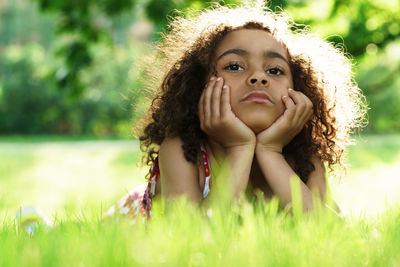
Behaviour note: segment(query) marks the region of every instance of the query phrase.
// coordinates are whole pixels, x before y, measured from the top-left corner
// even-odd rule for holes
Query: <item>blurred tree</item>
[[[77,135],[86,134],[101,136],[129,136],[133,105],[131,96],[133,92],[125,90],[131,87],[132,81],[127,73],[131,70],[130,50],[119,50],[113,53],[107,46],[98,44],[94,48],[96,54],[101,56],[96,56],[92,67],[82,72],[82,79],[87,88],[82,96],[72,101],[66,97],[66,92],[59,92],[51,69],[55,59],[51,54],[47,56],[41,45],[13,46],[8,46],[0,56],[0,133],[5,134],[73,134]]]
[[[0,2],[0,47],[14,44],[27,45],[33,42],[38,42],[47,49],[50,49],[55,35],[54,28],[55,20],[53,16],[46,14],[40,14],[37,12],[37,8],[34,4],[30,4],[27,0],[19,0],[7,1],[1,0],[4,2]]]
[[[162,32],[166,30],[166,26],[168,22],[168,17],[177,15],[178,13],[172,11],[176,10],[185,13],[190,10],[200,10],[209,7],[217,2],[222,5],[240,4],[243,1],[235,0],[216,1],[210,2],[212,1],[186,0],[148,0],[145,6],[145,12],[148,18],[155,23],[157,32]],[[152,37],[157,40],[160,36],[157,33]]]
[[[0,121],[0,132],[8,134],[13,133],[26,133],[35,134],[43,132],[51,132],[51,129],[56,128],[54,119],[62,106],[60,96],[55,92],[51,79],[46,78],[45,71],[40,68],[38,63],[43,63],[44,59],[44,55],[43,51],[39,46],[31,45],[22,49],[15,47],[8,47],[0,57],[0,79],[2,82],[1,86]]]
[[[127,72],[131,65],[130,54],[126,54],[126,61],[116,60],[115,56],[119,47],[114,44],[123,44],[127,28],[137,19],[145,17],[154,24],[155,33],[165,31],[168,16],[176,15],[175,9],[186,12],[190,9],[200,10],[212,4],[206,1],[191,0],[30,0],[38,5],[47,15],[38,16],[32,6],[26,4],[28,0],[5,0],[0,6],[0,56],[2,56],[0,64],[0,102],[1,124],[12,126],[11,119],[19,120],[10,113],[18,114],[28,113],[30,109],[37,110],[34,105],[46,105],[38,98],[41,93],[44,99],[58,104],[62,114],[70,115],[58,115],[54,108],[49,108],[50,112],[42,112],[43,117],[47,114],[66,122],[65,131],[82,132],[108,128],[108,121],[127,119],[131,114],[112,114],[117,104],[115,96],[121,94],[123,86],[140,88],[140,82],[134,81],[127,82]],[[400,1],[390,0],[375,1],[369,0],[346,1],[342,0],[270,0],[267,5],[274,10],[282,8],[288,11],[297,23],[311,25],[312,31],[322,36],[347,52],[354,57],[354,70],[358,73],[357,80],[364,91],[371,105],[369,130],[376,132],[400,131],[400,125],[395,120],[400,114],[400,105],[395,104],[400,100],[399,86],[400,54]],[[44,53],[51,53],[54,48],[62,62],[45,59],[39,62],[26,60],[14,61],[3,55],[11,50],[6,47],[16,45],[26,46],[32,42],[38,42],[45,48]],[[101,111],[95,105],[103,105],[107,107],[107,118],[102,118],[106,123],[102,125],[98,116],[93,113]],[[44,66],[47,68],[46,76],[36,72]],[[224,4],[236,4],[243,1],[227,0]],[[10,104],[20,98],[26,99],[18,104]],[[48,123],[40,124],[47,129],[45,125],[52,125],[49,118]],[[26,120],[27,125],[35,120],[31,118]],[[157,40],[159,35],[153,34],[152,39]],[[133,50],[141,51],[135,43]],[[53,45],[54,33],[58,37]],[[57,100],[56,92],[63,100]],[[18,113],[16,107],[23,111]],[[124,104],[124,108],[132,108]]]
[[[58,81],[59,87],[67,91],[69,96],[73,98],[80,97],[86,88],[82,83],[80,77],[80,72],[91,64],[93,60],[93,56],[90,51],[90,47],[95,43],[100,42],[110,42],[112,40],[111,35],[110,22],[113,17],[124,12],[132,9],[137,0],[73,0],[33,0],[37,2],[42,10],[49,11],[58,15],[60,19],[57,25],[57,33],[68,37],[64,45],[59,49],[58,53],[64,60],[65,66],[59,70],[56,74]]]

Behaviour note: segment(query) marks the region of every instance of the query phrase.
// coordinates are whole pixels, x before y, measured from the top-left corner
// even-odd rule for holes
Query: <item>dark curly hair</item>
[[[350,143],[349,135],[353,128],[362,126],[366,108],[364,98],[354,80],[350,62],[339,49],[304,30],[299,30],[286,13],[275,13],[261,6],[247,6],[231,8],[216,6],[211,9],[192,14],[187,17],[179,16],[169,24],[169,31],[158,45],[152,59],[145,69],[145,73],[151,78],[147,85],[154,97],[140,134],[141,149],[148,154],[143,158],[147,164],[151,164],[160,145],[166,137],[180,137],[183,143],[182,148],[186,159],[194,163],[198,162],[200,145],[208,136],[201,130],[198,114],[198,102],[209,76],[213,71],[212,58],[218,44],[229,32],[244,28],[265,30],[284,45],[288,51],[295,89],[302,92],[312,101],[314,113],[303,129],[283,150],[284,156],[294,162],[294,170],[305,183],[311,172],[315,169],[311,161],[312,156],[317,156],[331,168],[334,164],[344,165],[341,159],[346,145]]]

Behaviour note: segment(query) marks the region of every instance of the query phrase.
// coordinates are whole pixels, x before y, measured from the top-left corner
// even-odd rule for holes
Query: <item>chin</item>
[[[281,114],[278,110],[274,109],[270,109],[260,105],[261,106],[251,106],[251,108],[246,107],[241,109],[237,112],[233,111],[242,122],[243,122],[256,134],[257,134],[266,129],[270,127],[274,122]]]
[[[274,121],[270,118],[261,117],[257,118],[251,117],[253,118],[249,118],[242,120],[255,134],[257,134],[268,128],[272,125]]]
[[[253,130],[254,133],[257,134],[270,127],[271,125],[272,124],[268,124],[266,125],[265,123],[261,125],[260,124],[252,125],[246,125],[252,130]]]
[[[268,128],[272,125],[276,118],[271,116],[266,116],[264,113],[264,117],[261,113],[253,114],[247,114],[242,118],[238,117],[256,134],[257,134],[264,130]]]

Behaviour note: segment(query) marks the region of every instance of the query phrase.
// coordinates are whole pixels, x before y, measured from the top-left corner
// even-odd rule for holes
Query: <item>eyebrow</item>
[[[242,49],[236,48],[234,49],[230,49],[221,54],[217,59],[217,61],[221,59],[221,58],[230,54],[242,55],[246,55],[244,56],[251,54],[247,51]],[[264,58],[277,58],[281,59],[287,63],[289,65],[288,61],[287,60],[284,56],[277,52],[268,50],[263,53]]]

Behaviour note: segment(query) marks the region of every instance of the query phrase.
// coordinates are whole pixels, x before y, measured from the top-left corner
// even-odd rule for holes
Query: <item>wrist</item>
[[[276,167],[277,162],[279,162],[283,160],[285,160],[285,158],[282,153],[274,149],[267,147],[269,148],[263,147],[258,147],[255,151],[255,157],[259,164],[265,166],[274,166]]]
[[[256,148],[256,144],[254,143],[250,143],[248,144],[244,144],[227,147],[225,149],[228,154],[235,153],[237,153],[250,152],[254,154],[255,148]]]
[[[277,154],[275,153],[282,154],[282,146],[278,145],[271,145],[273,144],[264,145],[257,143],[256,147],[255,148],[255,153],[272,153]]]

